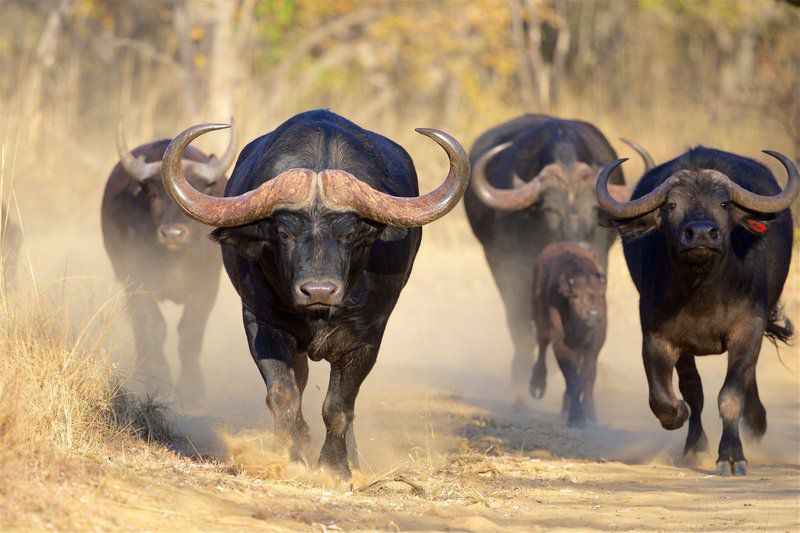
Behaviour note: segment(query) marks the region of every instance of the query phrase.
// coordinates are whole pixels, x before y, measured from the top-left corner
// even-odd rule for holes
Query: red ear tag
[[[749,227],[754,231],[758,233],[762,233],[766,231],[767,229],[766,225],[762,223],[752,219],[749,219],[748,222]]]

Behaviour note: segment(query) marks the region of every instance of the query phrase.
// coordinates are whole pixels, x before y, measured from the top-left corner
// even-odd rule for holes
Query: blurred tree
[[[208,73],[208,90],[206,110],[206,115],[210,121],[226,121],[233,113],[233,106],[235,83],[240,74],[239,62],[240,57],[234,36],[235,13],[239,3],[235,0],[216,1],[211,11],[213,36]]]
[[[651,124],[676,109],[701,109],[704,125],[696,135],[705,135],[714,127],[730,125],[742,113],[774,114],[789,135],[796,136],[798,120],[791,118],[797,83],[798,59],[798,9],[778,0],[505,0],[334,0],[150,0],[132,5],[116,0],[55,0],[51,3],[2,0],[2,23],[0,37],[0,102],[23,101],[32,125],[57,108],[77,115],[81,124],[108,124],[119,108],[135,117],[142,136],[173,132],[175,123],[227,119],[233,111],[261,116],[259,131],[304,108],[327,106],[386,131],[411,131],[408,122],[438,124],[472,134],[521,110],[610,116],[637,124]],[[61,127],[79,129],[63,112],[51,116],[65,116]]]
[[[196,77],[194,73],[194,55],[191,26],[186,0],[173,0],[172,6],[173,12],[173,25],[178,44],[178,52],[179,60],[182,70],[185,99],[185,114],[188,122],[194,122],[198,111]]]
[[[75,4],[74,0],[53,0],[47,19],[38,41],[35,52],[35,56],[28,69],[26,84],[27,88],[25,112],[32,115],[39,109],[45,77],[49,75],[55,65],[57,57],[57,51],[64,27],[74,10]]]

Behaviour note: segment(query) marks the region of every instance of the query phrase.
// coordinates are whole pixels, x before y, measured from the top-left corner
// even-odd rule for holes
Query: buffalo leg
[[[767,427],[766,410],[760,399],[756,379],[756,372],[754,367],[752,372],[746,374],[745,402],[743,422],[752,437],[760,438],[765,434]]]
[[[566,388],[562,396],[562,400],[561,417],[565,419],[568,418],[570,412],[571,402],[570,391]],[[562,373],[563,375],[563,370]]]
[[[243,313],[245,330],[251,354],[261,374],[267,389],[266,403],[274,418],[276,444],[278,449],[288,449],[291,460],[302,461],[301,445],[302,437],[297,423],[301,400],[300,392],[294,371],[294,349],[293,342],[278,330],[259,322],[251,312],[245,309]]]
[[[652,411],[659,420],[663,428],[670,430],[674,430],[683,426],[689,416],[689,408],[685,401],[676,399],[672,385],[673,373],[680,355],[678,350],[668,342],[646,332],[643,341],[643,359],[649,390],[649,403]]]
[[[723,431],[719,446],[719,455],[717,461],[717,472],[721,475],[746,475],[746,462],[739,433],[739,424],[745,408],[747,383],[751,380],[755,380],[755,368],[759,354],[764,324],[760,323],[760,329],[752,326],[731,340],[728,347],[728,367],[726,377],[718,398],[719,412],[723,422]]]
[[[689,421],[689,428],[683,454],[687,456],[693,456],[708,450],[708,440],[702,426],[701,414],[704,406],[704,397],[701,379],[697,369],[694,355],[684,353],[680,356],[676,365],[679,382],[679,389],[683,398],[688,404],[691,410]]]
[[[303,352],[296,352],[294,355],[293,367],[296,381],[300,396],[300,406],[297,412],[296,421],[299,436],[302,446],[308,445],[310,428],[304,418],[302,410],[302,396],[307,385],[309,373],[309,366],[307,353]]]
[[[140,373],[144,379],[147,386],[159,390],[171,387],[172,383],[169,367],[165,358],[163,346],[166,339],[166,323],[155,299],[150,294],[135,292],[127,295],[127,310],[132,326],[137,356],[141,362]]]
[[[546,350],[550,340],[542,331],[538,331],[538,353],[536,362],[533,369],[529,385],[529,391],[532,397],[536,399],[542,399],[546,390],[547,373],[546,360]]]
[[[598,350],[593,350],[584,354],[581,362],[580,373],[583,394],[582,399],[582,406],[584,415],[589,422],[596,423],[597,419],[593,392],[596,379]]]
[[[361,385],[373,366],[377,356],[377,348],[371,347],[355,353],[345,361],[341,361],[332,364],[328,389],[323,405],[323,418],[326,428],[326,435],[320,457],[320,465],[342,479],[350,479],[351,473],[348,463],[347,432],[351,429],[354,416],[354,410],[355,400]]]
[[[581,398],[583,390],[579,368],[579,354],[567,346],[561,341],[556,341],[554,344],[554,351],[556,359],[563,374],[566,382],[565,405],[568,400],[569,403],[568,408],[568,415],[567,426],[585,427],[585,417],[582,409]]]
[[[534,350],[536,345],[532,322],[530,320],[530,311],[528,308],[527,315],[523,320],[518,316],[510,316],[508,321],[514,347],[514,352],[511,371],[511,384],[514,397],[516,402],[521,402],[526,386],[526,376],[532,375],[532,363]],[[517,310],[508,312],[509,314],[517,313]]]
[[[346,436],[346,444],[349,464],[351,468],[358,469],[360,468],[360,464],[358,452],[358,448],[354,428],[354,421],[351,421]]]
[[[183,312],[177,328],[179,337],[178,351],[181,364],[180,374],[177,383],[179,391],[201,398],[205,398],[206,390],[200,360],[205,329],[214,303],[214,298],[198,298],[189,300],[184,306]]]
[[[536,329],[532,321],[532,312],[530,296],[532,291],[532,261],[528,258],[509,260],[499,252],[486,250],[486,256],[492,273],[504,304],[506,315],[506,320],[514,347],[510,380],[512,396],[515,406],[521,406],[529,386],[529,378],[532,372],[534,351],[536,347]]]

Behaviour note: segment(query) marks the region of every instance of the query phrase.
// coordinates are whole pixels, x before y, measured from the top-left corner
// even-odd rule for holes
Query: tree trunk
[[[529,112],[534,109],[536,94],[533,75],[527,49],[523,16],[522,15],[522,2],[525,0],[509,0],[511,11],[511,18],[513,38],[518,60],[519,95],[522,107],[525,112]]]
[[[542,52],[542,21],[539,12],[539,8],[537,4],[529,0],[525,0],[527,9],[528,21],[527,30],[527,51],[532,69],[536,90],[536,110],[540,112],[549,107],[550,101],[550,93],[551,65],[545,61]]]
[[[55,0],[49,14],[37,46],[35,58],[29,69],[25,87],[24,113],[28,116],[36,117],[40,109],[44,82],[45,78],[55,65],[59,42],[63,28],[74,7],[74,0]],[[34,120],[30,122],[34,124],[38,121]]]
[[[557,5],[560,22],[558,27],[553,59],[553,66],[551,76],[549,83],[550,104],[557,107],[561,89],[561,82],[564,76],[567,56],[569,52],[572,38],[569,22],[566,16],[566,3],[562,1],[557,3]]]
[[[197,112],[197,93],[196,78],[194,74],[193,45],[191,37],[191,27],[186,0],[173,0],[173,25],[177,40],[179,61],[181,66],[184,90],[184,118],[186,123],[195,123]]]
[[[239,67],[239,60],[234,40],[234,19],[237,1],[230,1],[218,1],[213,4],[213,12],[214,30],[213,45],[210,57],[209,76],[209,92],[207,100],[207,111],[206,116],[209,121],[227,122],[233,114],[234,81],[238,75]]]
[[[309,33],[286,54],[271,76],[273,83],[271,87],[268,108],[270,114],[281,113],[290,106],[289,98],[295,96],[298,89],[295,85],[292,70],[305,59],[315,46],[333,37],[341,38],[346,36],[354,27],[366,25],[383,15],[385,11],[384,7],[374,6],[369,6],[320,23],[314,31]]]

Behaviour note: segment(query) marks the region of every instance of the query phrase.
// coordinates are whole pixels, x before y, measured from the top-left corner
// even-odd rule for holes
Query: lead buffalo
[[[512,368],[512,386],[517,401],[527,392],[536,337],[531,320],[532,266],[544,247],[558,241],[587,242],[605,271],[608,251],[615,237],[613,232],[598,226],[598,212],[593,192],[593,181],[602,167],[618,157],[598,128],[586,122],[558,119],[543,115],[525,115],[486,132],[475,143],[470,153],[473,171],[472,184],[463,201],[472,230],[483,246],[487,260],[505,305],[507,320],[514,345]],[[624,186],[624,176],[618,169],[611,178],[612,183]],[[539,353],[539,359],[543,363],[545,354]]]
[[[251,142],[241,153],[223,198],[213,198],[198,191],[184,180],[180,162],[182,152],[195,137],[225,125],[199,125],[182,132],[171,144],[164,158],[163,180],[173,198],[190,217],[219,228],[211,234],[222,246],[224,266],[242,301],[244,326],[251,354],[267,386],[267,405],[273,414],[278,445],[286,446],[293,460],[298,460],[309,431],[301,410],[302,393],[308,379],[308,359],[328,361],[331,365],[329,386],[323,406],[323,418],[327,431],[319,463],[340,477],[349,478],[348,453],[352,464],[357,465],[352,427],[355,399],[362,382],[374,365],[387,321],[409,276],[420,243],[422,226],[447,214],[461,198],[469,180],[469,160],[460,145],[449,135],[435,130],[417,129],[440,145],[450,157],[450,171],[442,185],[428,195],[418,196],[417,175],[411,158],[401,146],[326,110],[298,114],[273,131]]]
[[[170,369],[164,356],[163,347],[166,337],[166,324],[158,305],[160,301],[169,300],[185,307],[178,326],[181,368],[177,384],[180,391],[203,395],[204,385],[199,362],[205,325],[217,295],[221,265],[216,248],[206,237],[207,229],[184,215],[168,198],[160,178],[161,160],[170,140],[162,140],[143,145],[130,152],[126,145],[121,122],[118,131],[118,150],[120,161],[114,168],[107,182],[102,203],[102,228],[105,247],[117,279],[124,284],[127,300],[127,310],[133,329],[136,351],[141,363],[141,372],[149,387],[162,388],[171,384]],[[181,164],[193,185],[208,194],[222,195],[225,187],[225,171],[234,161],[236,140],[234,135],[224,155],[219,159],[210,157],[195,149],[188,150]]]
[[[766,151],[782,163],[789,176],[783,192],[768,168],[751,159],[699,146],[647,173],[635,188],[631,201],[619,203],[609,194],[606,184],[610,174],[625,160],[619,160],[605,167],[596,180],[596,195],[600,206],[609,214],[622,237],[626,262],[640,295],[640,314],[643,336],[643,359],[648,382],[650,407],[665,429],[678,429],[689,419],[689,430],[683,454],[690,456],[707,449],[708,443],[701,424],[703,391],[694,356],[728,352],[728,371],[717,401],[723,424],[717,466],[719,474],[746,474],[746,462],[739,434],[740,420],[758,438],[766,432],[766,412],[758,393],[755,372],[763,335],[785,340],[793,333],[790,321],[781,326],[778,303],[790,265],[792,242],[792,219],[788,208],[800,191],[800,175],[794,164],[782,154]],[[682,400],[676,400],[672,385],[673,370],[677,369]]]

